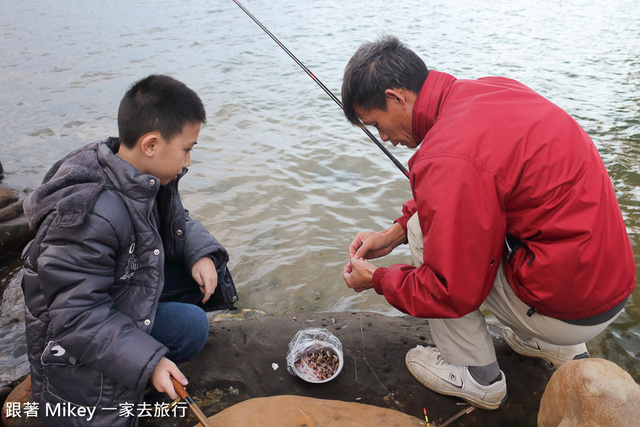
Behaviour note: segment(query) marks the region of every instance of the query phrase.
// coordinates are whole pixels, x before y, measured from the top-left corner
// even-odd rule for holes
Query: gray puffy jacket
[[[168,350],[149,335],[162,289],[165,259],[180,263],[189,271],[195,262],[203,256],[211,256],[219,273],[224,275],[220,285],[226,308],[232,308],[237,299],[236,290],[227,268],[228,253],[198,221],[191,220],[182,205],[178,192],[178,178],[162,188],[156,178],[142,173],[115,155],[120,144],[116,137],[103,142],[90,144],[73,152],[55,164],[45,177],[43,182],[25,202],[25,211],[33,228],[38,228],[37,236],[26,249],[23,281],[26,309],[26,329],[33,395],[43,417],[47,406],[63,408],[68,405],[96,408],[90,423],[87,416],[45,419],[48,425],[136,425],[136,418],[121,416],[122,405],[139,403],[152,371]],[[162,224],[156,225],[152,210],[157,200]]]

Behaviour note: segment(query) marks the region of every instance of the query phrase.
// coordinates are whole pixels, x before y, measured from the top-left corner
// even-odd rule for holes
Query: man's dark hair
[[[354,125],[361,125],[361,121],[355,112],[354,107],[366,110],[374,109],[387,110],[387,105],[385,93],[385,89],[406,89],[418,94],[428,74],[428,69],[423,60],[394,36],[382,36],[379,40],[362,44],[349,61],[345,68],[341,94],[346,118]]]
[[[164,75],[153,74],[134,83],[126,93],[121,101],[118,111],[118,130],[121,143],[129,148],[133,148],[140,137],[150,132],[159,132],[164,139],[168,141],[183,131],[185,125],[192,123],[206,124],[206,113],[202,101],[194,91],[181,82],[171,77]]]

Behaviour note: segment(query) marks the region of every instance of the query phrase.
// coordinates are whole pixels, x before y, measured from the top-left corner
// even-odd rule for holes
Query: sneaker
[[[440,352],[434,347],[418,346],[408,351],[405,361],[410,372],[418,381],[431,390],[441,394],[459,397],[476,407],[484,409],[496,409],[506,401],[507,391],[505,376],[502,372],[500,380],[491,385],[485,386],[478,384],[470,374],[467,366],[460,366],[447,363],[443,360]]]
[[[549,363],[555,370],[563,364],[571,360],[589,358],[589,354],[584,343],[576,345],[566,346],[561,346],[548,343],[536,338],[531,338],[527,340],[523,340],[517,336],[511,328],[505,327],[502,334],[505,341],[514,351],[521,355],[526,356],[540,358]]]

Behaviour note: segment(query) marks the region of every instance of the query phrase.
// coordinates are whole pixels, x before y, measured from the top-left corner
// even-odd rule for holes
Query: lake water
[[[408,180],[360,130],[348,124],[336,104],[231,0],[156,1],[92,0],[11,2],[0,0],[0,123],[3,133],[0,156],[5,172],[4,184],[26,195],[35,188],[53,162],[84,143],[116,135],[116,111],[122,95],[133,81],[152,73],[167,73],[183,81],[201,95],[208,111],[208,125],[202,130],[190,171],[181,184],[185,206],[227,247],[240,297],[239,307],[259,309],[275,316],[310,311],[368,310],[389,315],[400,315],[373,291],[357,294],[346,288],[340,274],[348,259],[347,248],[357,231],[385,229],[400,214],[401,204],[411,197]],[[585,1],[515,0],[482,1],[408,0],[298,1],[244,0],[243,4],[338,96],[344,67],[358,45],[385,33],[396,35],[423,58],[430,68],[468,79],[500,74],[523,82],[571,113],[594,139],[614,183],[638,262],[640,255],[640,29],[638,0]],[[640,381],[640,291],[635,291],[623,314],[608,330],[587,344],[592,355],[613,360]],[[24,345],[19,327],[12,315],[21,302],[6,301],[0,323],[0,383],[24,369]],[[410,261],[408,249],[400,247],[394,254],[375,262],[380,266]],[[389,146],[393,154],[405,164],[414,151]],[[19,278],[14,267],[3,267],[14,288]]]

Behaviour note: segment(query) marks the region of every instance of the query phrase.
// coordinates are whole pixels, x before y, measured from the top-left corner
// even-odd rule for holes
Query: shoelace
[[[436,358],[436,365],[450,365],[450,364],[444,361],[441,354],[439,352]]]

